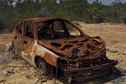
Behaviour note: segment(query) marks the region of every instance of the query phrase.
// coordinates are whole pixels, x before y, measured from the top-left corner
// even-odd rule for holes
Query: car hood
[[[83,56],[86,59],[95,58],[101,54],[105,52],[105,44],[103,40],[99,37],[85,37],[81,36],[79,37],[67,38],[63,39],[53,40],[41,40],[41,42],[40,42],[43,46],[47,48],[53,52],[59,55],[60,56],[72,58],[79,56]]]

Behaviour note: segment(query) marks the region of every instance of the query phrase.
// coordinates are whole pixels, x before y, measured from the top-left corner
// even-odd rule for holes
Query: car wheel
[[[43,59],[39,58],[37,58],[36,61],[36,65],[43,73],[43,74],[47,75],[47,71],[48,73],[47,68],[47,64]]]

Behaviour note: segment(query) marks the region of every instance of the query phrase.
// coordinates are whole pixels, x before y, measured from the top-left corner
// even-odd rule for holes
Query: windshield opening
[[[67,38],[72,36],[77,37],[75,36],[80,36],[81,34],[79,30],[73,25],[66,21],[62,20],[48,20],[50,21],[46,21],[42,23],[39,23],[38,26],[38,39],[58,39]]]
[[[79,29],[75,28],[77,27],[72,24],[66,21],[65,20],[65,25],[68,31],[70,36],[72,36],[77,37],[81,35],[81,31],[80,33]]]

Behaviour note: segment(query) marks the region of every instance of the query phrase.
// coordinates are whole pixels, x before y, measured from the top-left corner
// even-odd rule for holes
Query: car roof
[[[42,17],[25,17],[22,19],[23,21],[36,22],[41,22],[51,20],[57,19],[62,20],[66,20],[66,19],[54,17],[50,17],[44,16]]]

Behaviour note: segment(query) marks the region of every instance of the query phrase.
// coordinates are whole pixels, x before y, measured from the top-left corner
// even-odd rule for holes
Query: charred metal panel
[[[56,66],[57,65],[57,61],[59,57],[60,56],[58,56],[51,51],[38,44],[36,47],[35,53],[37,57],[38,56],[42,57],[42,59],[43,59],[49,64],[53,66]]]

